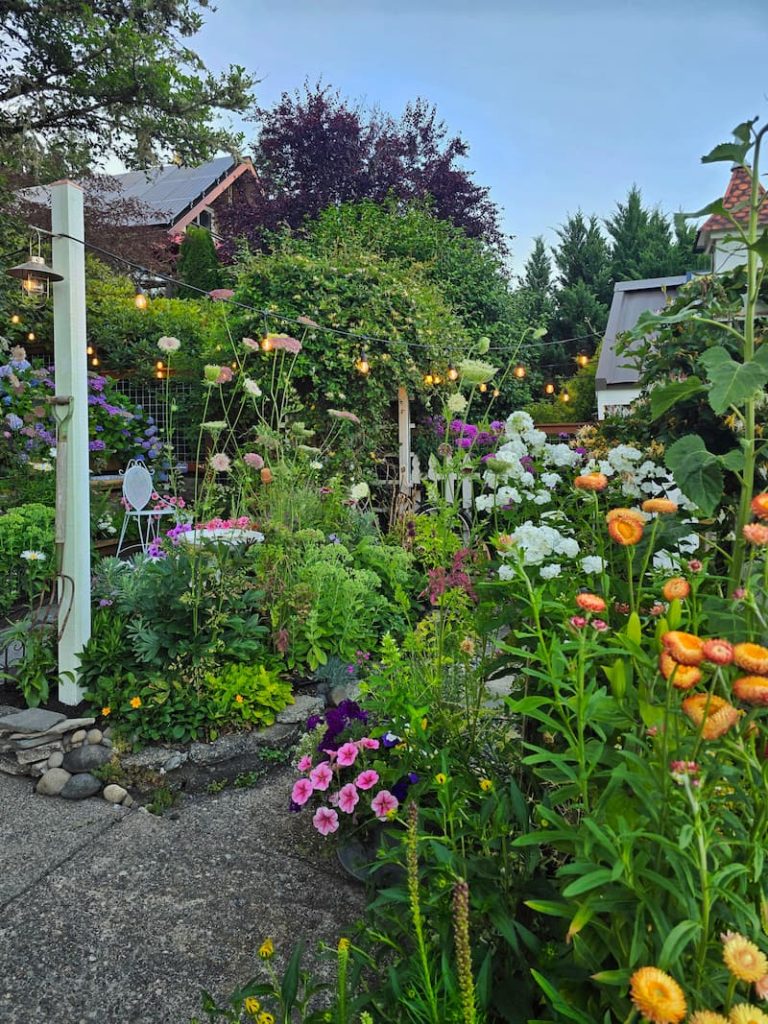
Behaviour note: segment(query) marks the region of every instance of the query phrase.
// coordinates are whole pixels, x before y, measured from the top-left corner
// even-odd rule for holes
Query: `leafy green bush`
[[[254,726],[268,726],[274,723],[277,714],[293,701],[291,685],[280,678],[277,672],[268,670],[262,665],[227,664],[218,672],[206,676],[202,700],[206,707],[208,721],[216,725],[241,722]]]
[[[19,599],[31,601],[42,592],[46,584],[51,580],[55,565],[54,540],[55,509],[35,502],[14,508],[0,516],[0,577],[4,582],[0,595],[0,612],[5,612]]]

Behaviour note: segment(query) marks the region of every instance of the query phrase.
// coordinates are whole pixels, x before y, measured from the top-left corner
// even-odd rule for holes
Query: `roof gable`
[[[723,201],[723,206],[738,224],[746,226],[749,220],[749,206],[751,198],[751,182],[750,175],[745,167],[737,166],[733,170]],[[733,229],[733,222],[727,217],[720,214],[714,214],[704,223],[699,232],[699,236],[718,231],[728,231]],[[765,200],[765,189],[759,184],[759,193],[762,198],[763,202],[758,214],[758,222],[763,225],[768,225],[768,204]]]

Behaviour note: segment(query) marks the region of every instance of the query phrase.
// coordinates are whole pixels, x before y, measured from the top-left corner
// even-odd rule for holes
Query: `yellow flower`
[[[111,708],[108,706],[106,706],[101,709],[101,714],[103,717],[107,717],[111,712]]]
[[[426,731],[427,729],[428,721],[426,717],[422,717],[420,724],[421,726],[422,731]]]
[[[142,704],[141,698],[138,696],[134,696],[130,701],[130,706],[135,709],[138,709]]]
[[[236,703],[241,704],[243,703],[244,699],[242,695],[241,694],[237,694],[234,699]]]
[[[736,1004],[730,1011],[729,1018],[731,1024],[768,1024],[768,1016],[759,1009],[748,1004]]]
[[[723,960],[730,973],[739,980],[750,983],[760,981],[768,972],[768,959],[756,945],[740,934],[734,934],[724,943],[723,952]]]
[[[257,1020],[257,1024],[275,1024],[275,1020],[274,1016],[270,1013],[266,1012],[259,1013]]]
[[[493,788],[493,783],[490,779],[486,778],[481,778],[479,784],[481,790],[485,792],[491,791]]]
[[[255,1017],[261,1008],[259,1000],[254,997],[247,997],[244,1002],[244,1008],[247,1013]]]
[[[687,1006],[684,994],[678,983],[669,975],[655,967],[643,967],[634,972],[630,980],[630,995],[632,1003],[644,1018],[654,1024],[678,1024],[686,1016]]]
[[[272,957],[274,953],[274,945],[271,938],[266,938],[262,943],[258,951],[259,956],[264,959],[268,959]]]
[[[349,950],[351,944],[349,939],[345,937],[341,937],[338,942],[338,952],[345,952]]]
[[[444,785],[447,781],[447,777],[444,773],[440,772],[435,775],[435,782],[439,785]]]
[[[713,1011],[699,1011],[689,1016],[688,1024],[729,1024],[727,1018]]]

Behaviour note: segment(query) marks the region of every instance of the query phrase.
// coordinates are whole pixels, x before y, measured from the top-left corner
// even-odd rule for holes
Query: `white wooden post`
[[[411,441],[411,428],[409,398],[406,387],[398,387],[398,422],[399,444],[399,491],[408,496],[411,496],[413,484],[412,475]]]
[[[64,583],[59,584],[59,631],[61,635],[58,646],[59,700],[66,704],[78,704],[84,692],[77,682],[79,655],[91,632],[90,507],[88,425],[83,191],[77,184],[64,180],[51,185],[53,268],[65,278],[53,284],[55,391],[57,398],[70,398],[69,408],[71,412],[64,427],[67,433],[64,471],[66,477],[62,574],[73,581],[72,594]]]

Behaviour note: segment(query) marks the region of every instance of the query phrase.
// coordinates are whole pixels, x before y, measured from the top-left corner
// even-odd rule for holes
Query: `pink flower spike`
[[[338,764],[342,767],[347,767],[353,765],[358,755],[358,749],[355,743],[348,742],[344,744],[339,748],[338,755]]]
[[[339,797],[338,806],[344,813],[351,814],[354,810],[359,801],[359,795],[355,786],[352,782],[342,787],[339,793]]]
[[[359,774],[355,781],[355,785],[362,790],[369,790],[379,782],[379,775],[374,769],[368,769]]]
[[[380,746],[380,741],[369,737],[364,737],[358,741],[358,744],[361,749],[377,750]]]
[[[303,806],[309,800],[313,792],[313,784],[308,778],[301,778],[296,781],[292,790],[291,798],[296,805]]]
[[[312,759],[310,755],[305,755],[298,761],[297,769],[302,772],[308,772],[312,767]]]
[[[332,771],[328,762],[321,762],[309,773],[309,778],[315,790],[322,791],[327,790],[333,777]]]
[[[326,807],[322,806],[317,809],[312,819],[314,827],[324,836],[337,831],[339,827],[339,821],[337,811]]]
[[[397,810],[399,803],[396,797],[387,790],[381,790],[373,799],[371,803],[371,808],[380,820],[385,820],[389,814]]]

